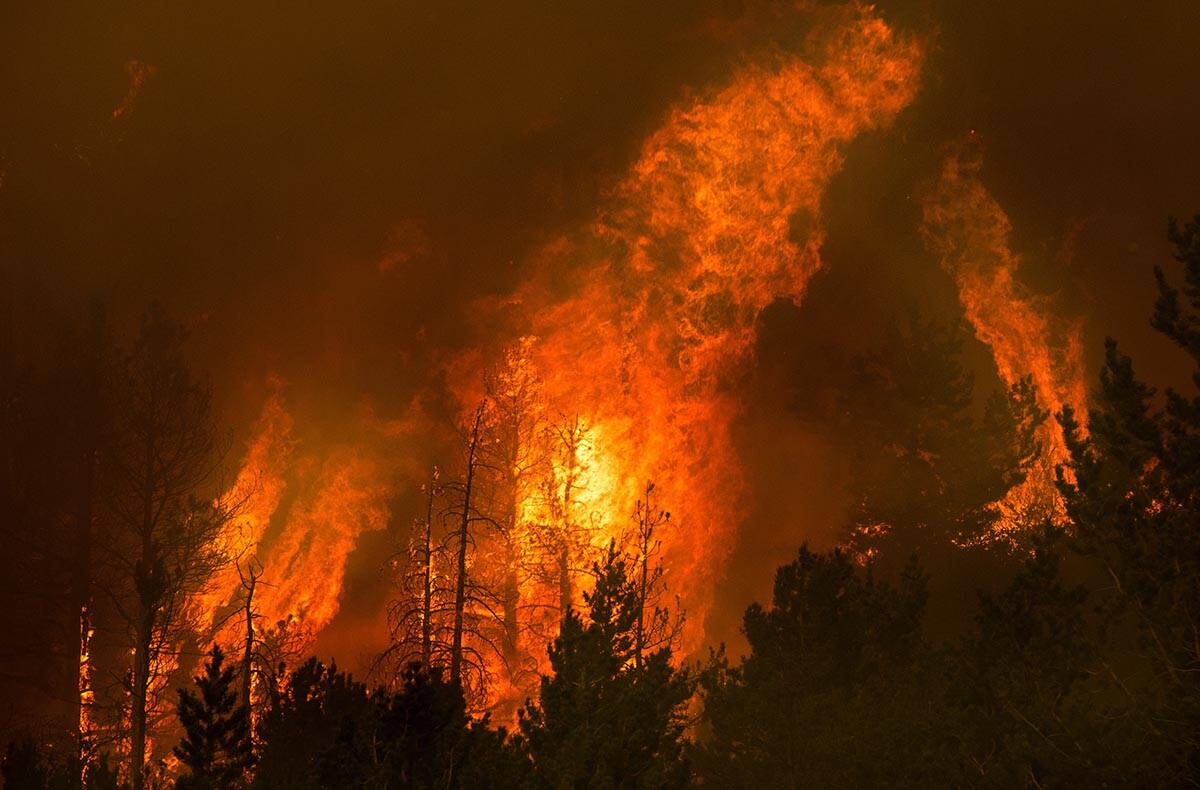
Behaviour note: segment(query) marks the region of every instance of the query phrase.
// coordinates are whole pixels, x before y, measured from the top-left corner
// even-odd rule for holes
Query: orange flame
[[[321,467],[314,494],[294,510],[278,540],[268,549],[263,560],[265,585],[258,600],[262,614],[272,621],[295,615],[314,635],[327,625],[338,612],[347,558],[363,531],[385,529],[389,513],[386,502],[391,490],[379,462],[344,447],[330,454]]]
[[[240,470],[231,489],[222,499],[238,512],[228,525],[223,539],[226,552],[237,564],[224,568],[213,580],[198,602],[202,612],[208,615],[207,627],[215,628],[223,605],[227,604],[240,588],[238,565],[248,561],[264,538],[272,516],[278,507],[285,487],[284,475],[292,459],[294,421],[282,403],[282,382],[273,381],[272,391],[261,413]]]
[[[1086,416],[1086,391],[1079,325],[1061,326],[1049,312],[1045,300],[1029,292],[1017,278],[1021,261],[1008,244],[1012,227],[1009,218],[979,180],[980,159],[954,154],[945,161],[940,180],[924,204],[924,230],[932,248],[940,257],[943,268],[955,279],[966,315],[978,338],[991,348],[1000,377],[1007,385],[1031,375],[1040,407],[1051,415],[1042,429],[1043,452],[1030,476],[999,504],[1002,512],[1001,532],[1017,528],[1032,506],[1044,516],[1062,516],[1054,483],[1055,467],[1068,459],[1061,429],[1052,417],[1068,404],[1081,416]]]
[[[394,470],[372,441],[336,446],[318,455],[300,452],[303,443],[295,436],[295,422],[283,403],[281,382],[275,382],[250,442],[240,472],[224,500],[239,511],[225,534],[229,556],[239,561],[221,573],[198,602],[219,642],[236,646],[244,639],[246,625],[240,611],[232,611],[244,594],[240,572],[253,561],[260,566],[253,602],[256,615],[269,625],[284,621],[296,625],[310,642],[338,613],[347,560],[362,532],[387,528]],[[368,427],[386,438],[393,429],[372,423]]]
[[[717,573],[730,550],[744,488],[730,437],[730,425],[739,407],[728,386],[750,354],[758,313],[776,297],[801,298],[809,278],[820,266],[820,204],[827,184],[842,165],[844,146],[862,132],[887,125],[915,96],[923,53],[918,42],[898,35],[868,7],[853,6],[813,34],[803,57],[778,53],[738,70],[727,84],[670,113],[664,125],[648,139],[627,177],[619,184],[596,225],[576,239],[558,241],[541,252],[535,277],[515,296],[537,341],[531,348],[548,404],[564,413],[581,415],[590,427],[597,491],[588,492],[611,518],[609,530],[621,531],[645,480],[656,480],[661,503],[673,510],[672,530],[663,536],[669,585],[689,614],[683,650],[698,648]]]

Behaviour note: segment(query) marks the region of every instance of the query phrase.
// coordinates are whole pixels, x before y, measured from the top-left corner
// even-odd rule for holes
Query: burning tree
[[[0,511],[4,516],[0,529],[0,600],[0,626],[6,635],[0,650],[7,683],[26,689],[37,689],[68,705],[65,714],[76,765],[85,767],[94,756],[95,672],[92,640],[96,627],[96,511],[101,492],[98,477],[100,453],[111,436],[112,402],[111,379],[117,354],[104,309],[94,305],[85,323],[67,328],[55,346],[59,369],[44,372],[14,364],[0,353]]]
[[[583,504],[591,445],[589,426],[581,416],[550,422],[531,353],[535,339],[527,337],[503,350],[499,361],[481,374],[482,396],[464,433],[462,470],[458,478],[443,482],[438,471],[423,485],[424,510],[392,564],[398,571],[400,595],[388,605],[392,641],[374,665],[396,679],[410,662],[448,667],[477,700],[513,701],[530,691],[537,663],[524,644],[527,633],[551,638],[559,617],[574,602],[577,576],[588,568],[597,519]],[[505,688],[484,689],[485,680],[503,675]]]
[[[570,418],[562,417],[550,426],[547,432],[549,461],[542,480],[539,504],[542,512],[530,523],[530,572],[539,583],[553,591],[557,606],[555,610],[560,619],[575,602],[576,579],[580,574],[588,572],[594,551],[593,540],[597,531],[598,514],[587,512],[581,499],[586,494],[588,465],[585,455],[592,449],[589,428],[585,420],[577,414]]]
[[[919,548],[985,543],[999,535],[1004,513],[996,504],[1023,481],[1041,449],[1038,435],[1047,415],[1038,405],[1032,382],[1025,378],[988,396],[982,415],[976,414],[974,381],[961,359],[965,328],[961,323],[916,317],[890,328],[880,344],[854,361],[840,405],[839,424],[854,455],[851,543],[862,554],[878,552],[884,542],[900,546],[899,557]]]
[[[500,654],[486,627],[497,620],[497,598],[486,585],[480,583],[473,572],[474,554],[477,547],[477,534],[482,526],[494,527],[496,521],[482,511],[479,504],[480,476],[486,468],[483,457],[485,403],[479,403],[463,442],[463,467],[460,480],[447,484],[446,489],[451,502],[449,514],[456,526],[448,539],[453,552],[453,578],[452,623],[450,632],[449,675],[451,681],[460,683],[466,694],[476,701],[484,700],[489,673],[487,654]]]
[[[526,677],[530,662],[521,640],[528,621],[524,611],[530,604],[523,592],[528,580],[526,571],[530,545],[530,507],[547,467],[548,459],[546,438],[548,429],[540,380],[531,357],[533,338],[527,337],[503,350],[500,363],[485,371],[483,380],[485,396],[482,427],[486,441],[481,446],[486,476],[481,480],[485,485],[488,517],[494,529],[492,536],[495,550],[488,554],[496,560],[486,569],[499,600],[501,629],[499,638],[506,671],[511,682],[519,686]]]
[[[667,591],[663,578],[664,570],[660,557],[662,546],[661,534],[670,521],[670,513],[653,506],[654,482],[648,482],[635,506],[634,526],[624,539],[634,565],[632,580],[638,616],[634,624],[633,662],[640,669],[646,655],[675,647],[682,629],[683,615],[677,598],[674,614],[660,602]]]
[[[375,662],[375,668],[386,671],[390,680],[397,680],[408,665],[415,662],[425,667],[447,666],[452,652],[455,589],[451,583],[456,577],[452,570],[452,553],[449,534],[435,529],[436,506],[445,495],[445,487],[440,481],[440,471],[435,467],[423,487],[425,505],[423,517],[415,519],[405,547],[393,559],[393,566],[400,570],[399,588],[400,597],[389,602],[388,616],[391,633],[390,644]]]

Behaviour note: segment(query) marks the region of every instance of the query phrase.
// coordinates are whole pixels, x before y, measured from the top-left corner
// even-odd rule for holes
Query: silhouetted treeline
[[[962,448],[922,453],[919,423],[886,423],[913,440],[895,442],[876,464],[894,466],[888,478],[921,481],[911,489],[866,485],[846,548],[820,555],[803,548],[795,561],[778,570],[771,607],[751,606],[743,622],[751,653],[738,663],[716,654],[701,677],[702,722],[691,755],[697,781],[708,786],[1182,787],[1200,782],[1200,419],[1200,396],[1169,391],[1159,400],[1110,339],[1098,387],[1091,398],[1086,432],[1070,408],[1057,415],[1071,453],[1056,482],[1065,510],[1061,522],[1051,518],[1021,547],[990,546],[968,527],[988,524],[984,498],[940,495],[967,470],[952,465]],[[1153,325],[1182,348],[1198,366],[1194,379],[1200,390],[1200,217],[1170,231],[1184,275],[1181,288],[1161,271]],[[926,627],[932,574],[955,575],[954,557],[963,557],[981,586],[1005,579],[996,591],[975,594],[970,583],[957,584],[957,599],[977,601],[970,621],[957,632],[935,640]],[[926,576],[914,556],[947,555]],[[1029,468],[1018,447],[1007,468],[1018,473]],[[991,489],[1018,481],[1001,465]],[[1038,416],[1028,409],[1017,425],[1034,425]],[[939,428],[928,435],[939,444],[950,432]],[[997,456],[980,452],[976,469]],[[880,518],[888,508],[901,516]]]
[[[863,384],[836,411],[863,424],[856,442],[855,502],[839,548],[823,553],[804,548],[776,573],[772,600],[745,611],[746,656],[733,659],[722,650],[682,669],[669,641],[647,651],[639,635],[648,605],[639,595],[637,561],[613,547],[591,568],[595,580],[580,611],[568,606],[548,650],[549,671],[508,728],[471,712],[461,684],[442,664],[410,663],[391,687],[373,689],[315,658],[294,669],[269,693],[252,736],[236,676],[215,649],[203,674],[179,696],[181,787],[800,787],[1185,787],[1200,781],[1200,217],[1169,231],[1183,275],[1158,271],[1159,296],[1151,323],[1185,352],[1195,366],[1196,393],[1155,392],[1111,340],[1085,423],[1069,407],[1054,416],[1039,411],[1026,383],[994,396],[984,411],[972,410],[973,386],[957,362],[953,333],[919,321],[855,365]],[[1057,470],[1057,502],[1030,502],[1019,533],[996,534],[1015,517],[993,505],[1031,472],[1039,430],[1051,419],[1061,425],[1070,459]],[[9,747],[2,771],[12,787],[78,787],[78,753],[48,750],[40,740],[18,739]],[[95,758],[88,786],[116,787],[119,779],[103,758]]]
[[[185,680],[202,635],[192,600],[230,559],[220,538],[234,512],[222,503],[218,475],[224,449],[206,382],[193,372],[186,358],[186,331],[159,307],[152,304],[128,338],[117,336],[102,309],[94,307],[88,320],[52,335],[39,355],[36,343],[19,344],[10,336],[0,347],[0,591],[0,642],[5,730],[22,727],[53,746],[59,763],[80,766],[118,752],[129,766],[149,763],[149,745],[173,724],[169,706],[172,685]],[[128,771],[135,789],[144,786],[144,771]]]

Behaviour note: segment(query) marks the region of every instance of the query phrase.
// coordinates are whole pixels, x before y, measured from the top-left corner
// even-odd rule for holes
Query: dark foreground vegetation
[[[252,737],[236,671],[215,648],[194,687],[178,693],[180,787],[675,787],[693,784],[715,787],[1188,787],[1200,780],[1200,396],[1169,391],[1160,396],[1136,377],[1132,363],[1110,340],[1085,427],[1074,413],[1039,414],[1023,386],[994,401],[984,417],[970,418],[971,387],[937,330],[927,327],[905,339],[909,354],[881,354],[858,367],[864,401],[845,404],[842,415],[882,414],[878,397],[902,417],[862,429],[883,452],[870,459],[864,439],[856,512],[842,548],[823,554],[802,547],[794,561],[778,569],[771,603],[749,607],[743,621],[750,652],[738,661],[721,652],[682,668],[669,643],[644,653],[635,638],[645,608],[629,558],[614,548],[598,561],[583,611],[568,611],[549,650],[551,670],[510,729],[471,715],[459,684],[441,667],[410,663],[390,690],[369,688],[332,665],[309,659],[272,690]],[[994,539],[997,514],[988,507],[1027,472],[1036,428],[1049,418],[1060,422],[1071,460],[1057,472],[1060,512],[1046,512],[1017,538]],[[1200,219],[1170,232],[1182,270],[1182,287],[1161,272],[1153,325],[1182,348],[1200,370]],[[32,737],[12,741],[2,767],[7,787],[79,787],[80,765]],[[98,756],[87,773],[87,787],[120,787],[112,761]],[[934,398],[912,395],[906,384],[919,379]]]

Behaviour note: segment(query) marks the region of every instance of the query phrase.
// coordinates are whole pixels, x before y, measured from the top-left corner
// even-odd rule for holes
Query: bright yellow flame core
[[[820,203],[828,182],[841,167],[844,146],[862,132],[887,125],[915,96],[923,55],[918,42],[895,34],[869,7],[853,6],[814,31],[802,57],[776,53],[740,69],[724,87],[671,112],[664,125],[648,139],[627,178],[618,185],[595,226],[544,248],[533,277],[517,294],[537,342],[530,347],[547,401],[563,413],[584,415],[593,431],[589,507],[606,514],[613,532],[625,529],[642,484],[657,481],[659,502],[673,512],[672,528],[663,536],[669,587],[689,614],[683,650],[698,648],[716,576],[731,549],[744,487],[729,431],[739,408],[727,385],[751,351],[757,314],[777,296],[800,298],[811,275],[820,267]]]
[[[653,135],[593,226],[547,245],[534,259],[531,278],[504,306],[521,305],[531,342],[523,344],[548,406],[587,421],[571,517],[599,525],[590,538],[598,546],[623,534],[644,482],[656,480],[661,504],[673,511],[672,529],[663,534],[668,584],[689,614],[683,650],[698,648],[716,576],[731,549],[745,490],[729,429],[740,408],[727,386],[751,350],[758,312],[780,295],[798,300],[821,263],[821,202],[829,181],[841,168],[845,145],[863,132],[887,126],[915,97],[923,59],[920,42],[898,35],[870,7],[853,5],[817,27],[800,57],[777,52],[740,69],[724,86],[672,111]],[[360,533],[386,524],[389,469],[370,456],[346,450],[328,457],[315,474],[314,493],[298,504],[266,552],[262,612],[269,619],[299,616],[317,631],[337,612],[345,560]],[[1051,346],[1038,305],[1011,285],[1014,263],[1003,241],[1007,220],[986,194],[953,182],[933,221],[967,225],[977,237],[954,237],[989,251],[987,266],[974,265],[964,254],[943,250],[977,334],[992,346],[1005,381],[1033,372],[1044,405],[1083,404],[1074,340],[1058,358],[1047,358]],[[237,552],[257,552],[280,505],[286,471],[291,467],[291,419],[274,398],[269,403],[232,496],[245,498],[246,510],[230,540]],[[518,517],[529,524],[545,520],[544,493],[527,492],[518,504]],[[237,576],[221,579],[203,605],[213,613],[237,590]],[[456,367],[464,403],[474,402],[479,370],[463,363]],[[1055,459],[1062,457],[1061,437],[1051,437]]]

